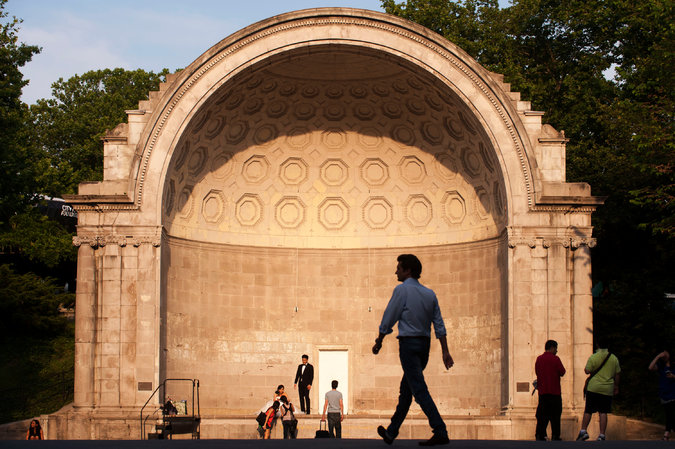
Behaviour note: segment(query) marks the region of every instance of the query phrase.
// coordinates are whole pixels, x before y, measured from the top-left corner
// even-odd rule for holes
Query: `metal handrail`
[[[177,378],[168,378],[161,382],[154,390],[143,406],[140,411],[140,424],[141,440],[145,440],[145,426],[147,419],[156,414],[158,410],[163,409],[164,397],[161,398],[162,405],[144,419],[143,418],[143,411],[149,403],[161,388],[164,388],[163,394],[165,391],[166,382],[173,381],[188,381],[192,383],[192,412],[191,416],[194,418],[195,416],[200,417],[199,390],[199,379]],[[197,390],[197,415],[194,414],[195,402],[195,387]]]

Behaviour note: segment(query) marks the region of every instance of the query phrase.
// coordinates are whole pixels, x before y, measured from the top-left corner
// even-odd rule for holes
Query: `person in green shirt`
[[[596,343],[596,350],[594,354],[590,356],[584,369],[585,373],[591,375],[587,388],[585,408],[580,431],[576,441],[588,440],[589,436],[587,430],[589,424],[593,413],[598,412],[599,420],[600,433],[597,440],[601,441],[606,439],[605,435],[607,424],[607,415],[611,410],[612,399],[614,395],[618,394],[620,374],[620,367],[618,358],[607,349],[607,345],[599,338]]]

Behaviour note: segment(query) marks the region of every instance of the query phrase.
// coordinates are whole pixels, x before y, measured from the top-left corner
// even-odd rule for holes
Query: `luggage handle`
[[[323,430],[327,430],[327,425],[327,421],[321,419],[320,422],[319,430]],[[325,423],[325,427],[326,427],[325,429],[322,428],[322,423]]]

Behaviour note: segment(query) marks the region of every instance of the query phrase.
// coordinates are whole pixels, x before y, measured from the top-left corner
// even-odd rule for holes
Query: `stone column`
[[[76,239],[74,243],[79,246],[78,255],[75,327],[75,344],[74,401],[75,407],[94,407],[94,361],[96,338],[97,281],[95,259],[96,255],[93,247]]]
[[[591,266],[590,247],[593,242],[588,244],[572,241],[573,259],[573,288],[572,297],[574,344],[573,363],[574,381],[573,392],[575,408],[582,409],[584,404],[583,393],[583,387],[586,376],[584,372],[586,361],[593,351],[593,316]]]

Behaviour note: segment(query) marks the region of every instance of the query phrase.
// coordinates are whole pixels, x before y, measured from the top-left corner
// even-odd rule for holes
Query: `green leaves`
[[[12,336],[52,336],[61,333],[65,329],[67,320],[59,314],[59,305],[74,305],[74,295],[63,292],[63,286],[56,285],[53,279],[47,278],[41,278],[32,273],[20,274],[15,273],[9,265],[0,265],[0,279],[4,279],[0,286],[0,335],[3,339]]]
[[[20,20],[14,17],[6,23],[7,14],[4,9],[7,0],[0,0],[0,66],[0,225],[7,222],[9,216],[26,204],[30,196],[31,171],[25,167],[25,162],[29,157],[22,145],[22,134],[25,129],[26,107],[21,103],[20,98],[23,86],[27,83],[20,70],[40,49],[36,46],[29,46],[18,41],[18,27]]]
[[[72,243],[72,234],[65,229],[60,223],[50,219],[33,207],[28,207],[27,209],[11,217],[9,230],[0,233],[0,247],[4,248],[4,252],[13,252],[26,258],[34,263],[40,263],[52,268],[63,262],[76,262],[76,249]]]
[[[147,99],[149,91],[157,90],[159,83],[169,70],[165,70],[158,74],[141,70],[129,71],[119,68],[86,72],[66,80],[61,78],[52,85],[53,99],[40,100],[30,108],[31,119],[33,130],[32,143],[42,151],[43,158],[39,161],[43,193],[53,196],[60,196],[66,193],[76,193],[78,184],[85,181],[101,180],[103,173],[103,145],[101,138],[105,132],[126,120],[126,110],[137,108],[140,100]]]
[[[608,195],[608,200],[593,215],[594,231],[599,243],[593,251],[593,279],[612,286],[610,295],[595,299],[594,327],[597,334],[608,336],[631,378],[629,392],[625,388],[617,403],[625,412],[644,413],[642,406],[647,400],[644,385],[651,381],[645,368],[655,353],[663,349],[658,344],[670,338],[675,314],[672,302],[664,294],[675,292],[675,278],[671,272],[675,255],[675,121],[675,75],[675,3],[667,0],[513,0],[510,7],[500,10],[494,2],[418,0],[397,3],[382,1],[386,11],[425,25],[459,45],[488,69],[505,75],[506,81],[538,110],[546,111],[544,121],[565,132],[570,141],[567,147],[567,181],[589,182],[595,195]]]

